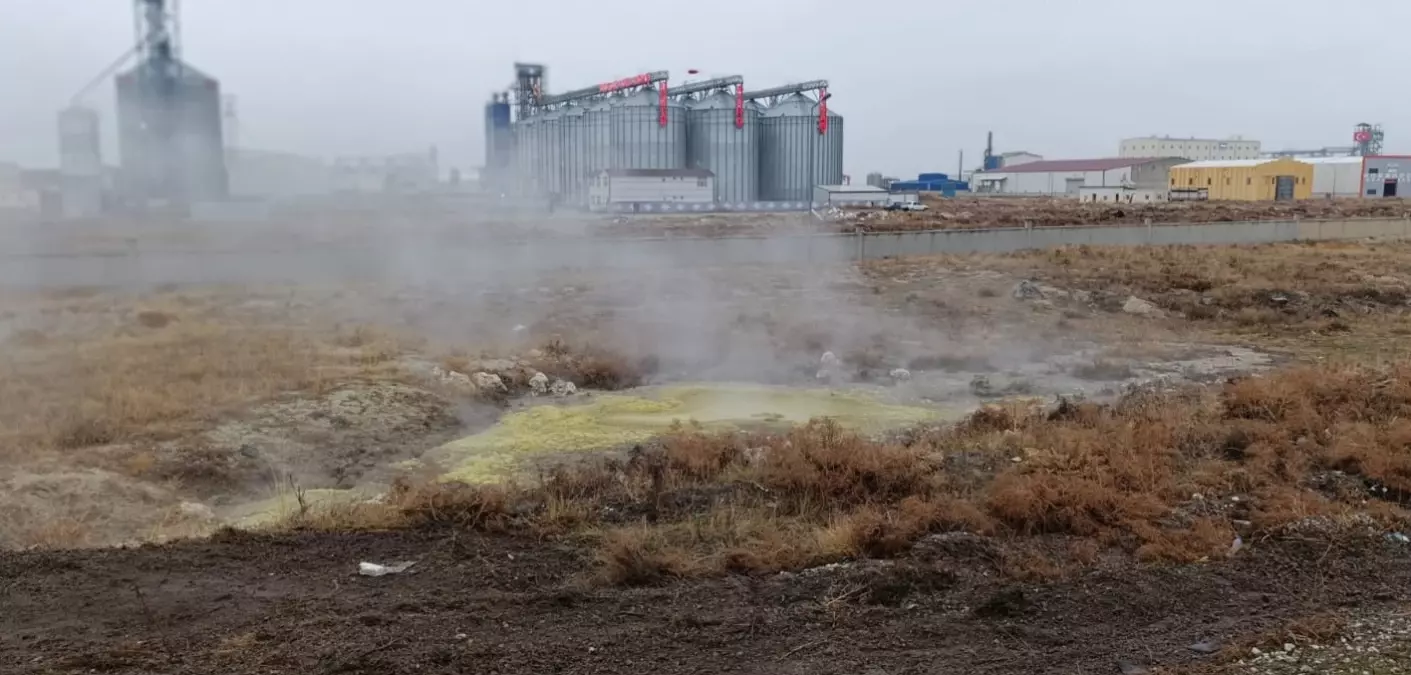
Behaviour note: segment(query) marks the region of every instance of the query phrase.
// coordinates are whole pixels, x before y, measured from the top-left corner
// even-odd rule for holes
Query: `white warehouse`
[[[1185,163],[1185,159],[1171,157],[1149,158],[1120,158],[1040,161],[973,174],[972,190],[982,193],[998,194],[1063,196],[1079,198],[1083,188],[1127,188],[1166,190],[1170,167]]]
[[[642,205],[711,204],[715,199],[714,175],[711,171],[699,169],[610,169],[599,172],[588,188],[590,210],[611,210],[634,209]]]
[[[1312,197],[1317,198],[1361,198],[1364,173],[1364,158],[1360,156],[1342,156],[1340,157],[1296,157],[1297,161],[1313,165]]]

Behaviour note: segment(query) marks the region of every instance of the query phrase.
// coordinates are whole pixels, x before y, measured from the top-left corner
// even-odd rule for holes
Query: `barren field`
[[[1411,492],[1411,364],[1402,341],[1411,331],[1411,244],[1374,243],[1208,248],[1075,248],[1010,255],[888,260],[849,269],[754,267],[474,275],[473,270],[419,270],[400,284],[324,286],[251,285],[0,290],[0,671],[44,673],[727,672],[754,673],[1390,673],[1411,670],[1411,528],[1404,505]]]
[[[1405,218],[1411,215],[1411,203],[1401,199],[1383,200],[1308,200],[1293,202],[1233,202],[1205,201],[1122,204],[1086,203],[1064,198],[965,197],[954,199],[926,198],[927,212],[883,212],[844,221],[864,231],[894,231],[999,227],[1099,225],[1230,222],[1268,220],[1373,218]]]
[[[1411,218],[1411,203],[1404,200],[1313,200],[1285,203],[1185,202],[1122,205],[1083,203],[1070,199],[1023,197],[966,197],[946,199],[926,197],[927,212],[895,212],[867,209],[828,212],[822,221],[810,213],[584,215],[579,213],[487,213],[452,203],[422,210],[388,210],[400,204],[327,213],[277,209],[267,219],[234,223],[203,223],[115,218],[99,223],[7,224],[0,228],[0,248],[6,255],[99,256],[175,253],[227,252],[249,254],[315,250],[400,248],[410,241],[434,241],[438,246],[455,248],[510,241],[570,241],[581,238],[778,236],[840,232],[869,232],[990,228],[1192,223],[1306,219]]]

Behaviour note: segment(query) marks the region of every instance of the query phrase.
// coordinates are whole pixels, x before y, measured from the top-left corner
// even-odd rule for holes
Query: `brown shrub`
[[[681,551],[665,545],[653,530],[642,528],[615,530],[607,534],[599,550],[598,559],[602,566],[602,574],[608,582],[618,585],[645,585],[659,583],[671,578],[688,576],[693,569],[687,555]]]

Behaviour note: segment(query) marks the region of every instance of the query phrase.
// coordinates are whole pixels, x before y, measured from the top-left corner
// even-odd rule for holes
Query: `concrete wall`
[[[765,264],[824,264],[920,255],[1015,251],[1078,244],[1103,245],[1239,244],[1369,238],[1411,238],[1411,219],[1369,219],[1334,221],[1266,221],[1231,223],[994,229],[767,237],[620,239],[568,239],[447,246],[431,241],[409,241],[397,248],[358,246],[305,248],[265,253],[243,250],[216,252],[151,252],[86,255],[0,252],[0,287],[107,285],[142,287],[163,283],[234,283],[255,281],[301,283],[375,282],[386,279],[405,281],[409,270],[420,270],[444,282],[458,270],[551,270],[568,266],[622,268]]]

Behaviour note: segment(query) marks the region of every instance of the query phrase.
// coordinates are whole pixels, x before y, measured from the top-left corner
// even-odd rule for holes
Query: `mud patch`
[[[350,384],[317,399],[296,399],[259,406],[240,420],[223,424],[203,435],[209,446],[223,455],[241,457],[245,466],[259,468],[254,477],[277,483],[290,475],[304,487],[337,489],[387,478],[390,464],[416,456],[462,429],[462,420],[452,402],[439,395],[406,384]]]

